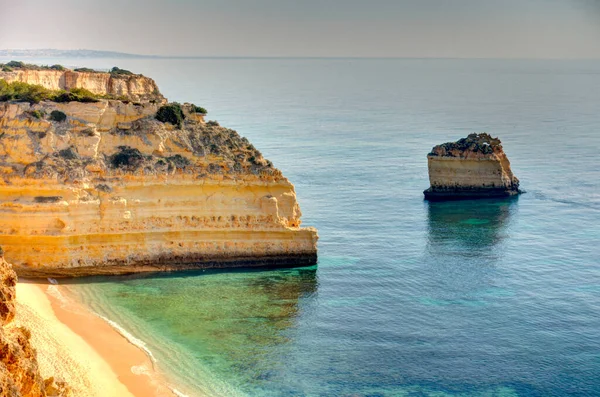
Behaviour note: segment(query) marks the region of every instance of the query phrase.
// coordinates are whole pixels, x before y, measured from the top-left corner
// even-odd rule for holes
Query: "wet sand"
[[[68,383],[73,390],[74,397],[81,396],[117,396],[121,397],[174,396],[174,394],[153,370],[153,363],[145,352],[130,342],[101,318],[95,315],[71,297],[65,287],[41,282],[33,282],[21,280],[17,285],[17,315],[14,324],[25,326],[31,330],[33,344],[37,351],[40,369],[44,378],[52,376]]]

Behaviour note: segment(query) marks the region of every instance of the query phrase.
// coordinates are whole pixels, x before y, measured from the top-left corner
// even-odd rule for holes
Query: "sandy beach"
[[[17,285],[17,314],[14,324],[25,326],[31,330],[33,344],[37,351],[40,369],[44,378],[52,376],[56,379],[67,382],[72,389],[74,396],[122,396],[126,397],[159,396],[174,396],[173,392],[152,372],[153,364],[145,352],[135,346],[103,320],[73,299],[63,287],[46,283],[21,280]]]

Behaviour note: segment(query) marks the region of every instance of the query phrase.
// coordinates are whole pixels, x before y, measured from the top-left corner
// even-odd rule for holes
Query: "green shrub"
[[[193,104],[191,106],[193,112],[205,115],[207,114],[207,110],[205,108],[197,106]]]
[[[53,110],[50,114],[50,119],[53,121],[59,122],[63,122],[67,119],[67,115],[63,112],[58,110]]]
[[[2,65],[2,71],[5,72],[11,72],[14,70],[10,67],[5,65]]]
[[[115,97],[107,95],[97,95],[86,89],[82,88],[74,88],[69,91],[60,90],[58,91],[50,90],[41,86],[18,82],[7,83],[5,80],[0,80],[0,101],[23,101],[31,103],[38,103],[41,101],[47,100],[61,103],[77,101],[75,102],[92,103],[97,102],[101,99],[116,99],[125,102],[129,102],[126,97]]]
[[[171,156],[166,159],[169,163],[173,164],[176,168],[181,169],[185,168],[186,166],[190,165],[190,160],[178,154],[177,155]]]
[[[23,68],[27,65],[23,62],[19,61],[11,61],[7,63],[6,62],[6,66],[13,68]]]
[[[211,120],[207,122],[206,125],[212,127],[217,127],[221,125],[216,121],[212,120]]]
[[[45,112],[39,110],[35,110],[28,113],[34,118],[37,119],[41,119],[44,117],[45,113]]]
[[[185,116],[181,107],[179,103],[171,103],[163,106],[159,108],[156,115],[156,119],[164,123],[167,122],[177,126],[179,128],[181,128]]]
[[[62,103],[67,102],[73,102],[73,101],[85,103],[94,103],[99,101],[98,98],[101,97],[97,95],[84,88],[73,88],[68,92],[62,91],[56,95],[53,99],[56,102]]]
[[[90,68],[84,67],[80,68],[75,68],[74,70],[75,72],[92,73],[96,72],[95,70]]]
[[[123,69],[121,69],[115,66],[110,70],[110,74],[114,76],[124,76],[135,75],[131,71]]]
[[[52,97],[53,91],[47,89],[39,85],[32,85],[20,82],[16,82],[8,83],[4,80],[0,80],[0,101],[9,101],[14,100],[23,101],[31,103],[38,103],[43,100],[46,100]]]
[[[73,94],[83,97],[96,97],[97,95],[88,90],[84,88],[73,88],[69,91]]]
[[[138,149],[132,148],[128,146],[118,146],[119,151],[111,156],[110,161],[114,168],[137,168],[144,161],[144,157]]]
[[[3,69],[6,68],[11,69],[4,71],[9,71],[14,69],[33,70],[56,70],[61,71],[68,70],[64,66],[57,64],[51,66],[45,65],[28,64],[20,61],[10,61],[4,65],[0,65]]]

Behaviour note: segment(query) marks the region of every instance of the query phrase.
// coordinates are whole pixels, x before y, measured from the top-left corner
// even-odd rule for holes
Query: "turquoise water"
[[[114,320],[146,342],[176,387],[190,396],[203,392],[219,395],[280,396],[600,396],[600,111],[600,61],[399,60],[223,60],[122,60],[60,60],[65,64],[110,67],[116,65],[153,76],[169,99],[193,102],[209,109],[209,119],[216,119],[250,139],[296,186],[305,224],[319,228],[319,263],[317,267],[277,271],[191,272],[140,278],[83,279],[70,286],[95,310]],[[516,199],[434,203],[423,202],[422,191],[428,187],[426,155],[433,145],[483,131],[499,136],[526,193]]]

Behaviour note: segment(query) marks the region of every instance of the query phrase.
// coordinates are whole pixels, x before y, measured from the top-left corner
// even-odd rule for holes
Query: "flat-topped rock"
[[[500,139],[491,137],[488,133],[473,134],[454,142],[448,142],[434,147],[427,157],[430,183],[430,188],[424,191],[425,199],[430,200],[448,200],[505,197],[522,193],[519,189],[519,180],[512,172],[509,161],[503,150]]]

